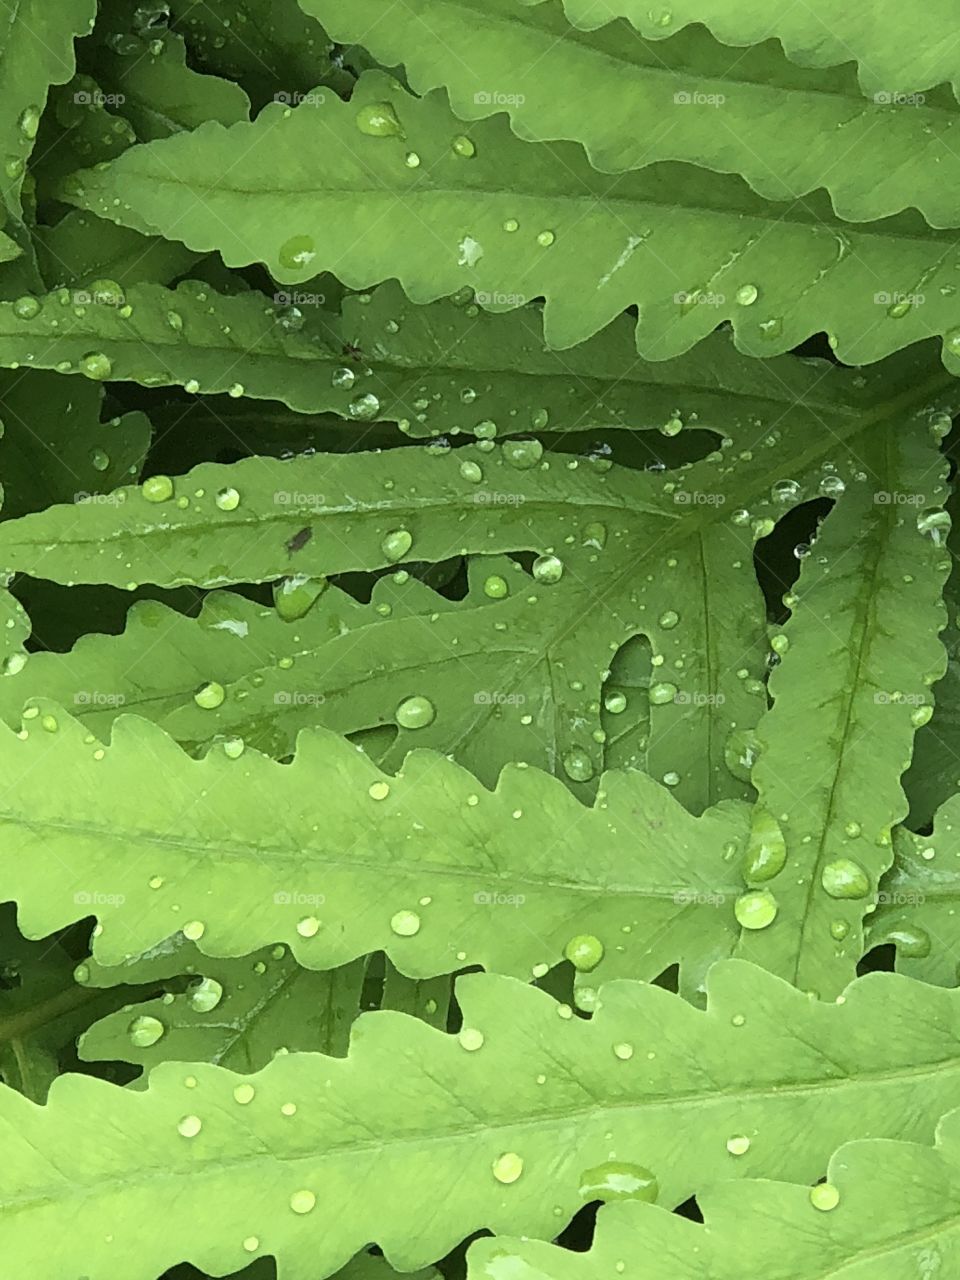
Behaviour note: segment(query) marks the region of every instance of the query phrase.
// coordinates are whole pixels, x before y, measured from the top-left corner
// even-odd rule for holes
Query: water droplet
[[[829,1211],[835,1208],[839,1204],[840,1196],[838,1189],[834,1185],[827,1183],[821,1183],[810,1189],[810,1201],[813,1207],[821,1211]]]
[[[504,1184],[512,1184],[519,1179],[523,1171],[524,1162],[521,1156],[515,1152],[504,1152],[493,1162],[492,1171],[496,1180]]]
[[[620,1061],[628,1061],[634,1056],[634,1049],[633,1045],[627,1042],[614,1043],[613,1050],[614,1054]]]
[[[465,135],[457,135],[452,142],[452,149],[456,155],[465,158],[473,158],[476,154],[476,147],[472,140]]]
[[[89,352],[80,360],[80,371],[91,380],[103,381],[109,379],[112,373],[112,363],[109,357],[101,352]]]
[[[845,483],[839,476],[833,475],[827,475],[822,478],[819,484],[819,490],[822,495],[834,499],[840,497],[845,491]]]
[[[148,1015],[137,1017],[128,1028],[129,1037],[133,1045],[139,1048],[144,1048],[152,1046],[162,1038],[165,1032],[164,1024],[156,1018]]]
[[[575,746],[563,756],[563,766],[566,773],[573,781],[586,782],[592,779],[595,772],[593,763],[588,753],[581,748]]]
[[[413,730],[427,726],[432,723],[435,718],[436,713],[434,705],[424,696],[415,696],[404,700],[396,710],[395,717],[398,724],[403,728]]]
[[[677,416],[673,416],[659,428],[661,434],[667,437],[673,437],[677,435],[682,431],[683,423],[681,419]]]
[[[785,841],[780,827],[776,819],[764,809],[757,807],[754,811],[748,843],[743,862],[743,876],[748,883],[766,882],[778,875],[785,865],[787,853]]]
[[[481,468],[476,462],[469,460],[464,460],[459,467],[459,472],[461,477],[470,483],[478,483],[482,481],[483,477],[483,473]]]
[[[380,402],[378,397],[371,392],[367,392],[353,398],[347,406],[348,415],[355,420],[369,421],[375,418],[380,409]]]
[[[581,1173],[578,1191],[581,1198],[588,1202],[599,1200],[604,1202],[630,1200],[654,1203],[659,1193],[657,1179],[651,1171],[641,1166],[625,1162],[609,1161]]]
[[[537,243],[543,247],[548,247],[554,244],[556,239],[555,231],[550,230],[542,230],[537,236]]]
[[[780,504],[785,504],[793,502],[799,499],[801,495],[801,486],[797,481],[790,479],[777,481],[772,487],[771,496],[774,501]]]
[[[336,389],[344,390],[349,389],[354,385],[356,378],[355,371],[348,367],[341,367],[334,371],[331,378],[331,384]]]
[[[314,916],[303,917],[297,924],[296,930],[299,936],[306,939],[315,937],[319,931],[320,927],[320,921]]]
[[[290,1198],[290,1206],[293,1211],[298,1214],[303,1215],[310,1213],[316,1206],[317,1198],[313,1191],[306,1189],[302,1189],[293,1193]]]
[[[197,1115],[188,1115],[181,1118],[177,1125],[177,1130],[181,1136],[188,1138],[192,1138],[198,1135],[202,1128],[202,1121]]]
[[[254,1098],[256,1092],[254,1086],[248,1083],[243,1083],[236,1086],[233,1091],[233,1096],[236,1102],[241,1105],[248,1105]]]
[[[921,959],[930,955],[932,948],[932,942],[929,934],[923,928],[902,926],[888,932],[885,936],[884,941],[895,945],[900,956],[905,958],[916,959]]]
[[[405,165],[409,168],[414,169],[419,167],[421,163],[421,157],[415,152],[411,151],[406,154],[405,159]]]
[[[396,530],[386,534],[381,543],[381,548],[386,558],[392,562],[396,562],[402,559],[411,548],[413,540],[412,536],[407,530]]]
[[[22,110],[18,118],[18,127],[23,136],[29,140],[35,139],[38,132],[41,115],[40,107],[30,104]]]
[[[403,136],[402,126],[391,103],[366,103],[356,114],[356,124],[361,133],[374,137]]]
[[[391,917],[390,924],[391,930],[399,936],[406,937],[411,937],[417,934],[421,926],[421,921],[419,915],[412,911],[404,909],[396,913]]]
[[[754,930],[760,930],[772,924],[778,912],[778,904],[773,894],[768,890],[752,890],[744,893],[735,901],[734,910],[736,919],[743,928]]]
[[[534,562],[532,569],[534,578],[541,583],[550,584],[558,582],[562,576],[564,571],[563,563],[557,556],[548,554],[539,556]]]
[[[215,709],[223,703],[226,695],[224,687],[217,682],[209,682],[198,689],[194,695],[195,704],[204,709]]]
[[[726,1148],[729,1153],[735,1156],[740,1156],[746,1154],[750,1147],[751,1143],[750,1138],[744,1135],[736,1135],[729,1138],[726,1142]]]
[[[148,502],[159,503],[169,500],[174,495],[174,481],[167,475],[158,475],[149,478],[142,483],[141,488],[142,495]]]
[[[675,684],[668,682],[655,682],[650,687],[648,693],[649,700],[652,705],[665,705],[674,701],[679,691]]]
[[[492,575],[485,580],[483,588],[484,592],[489,598],[496,599],[500,599],[505,598],[508,594],[509,589],[506,580],[502,577],[498,575]]]
[[[242,1244],[243,1249],[250,1253],[254,1253],[259,1249],[260,1242],[257,1236],[250,1236],[245,1238]]]
[[[950,515],[945,510],[933,510],[917,516],[916,522],[918,531],[925,536],[929,536],[936,547],[945,544],[946,536],[950,529],[951,521]]]
[[[381,801],[387,798],[390,792],[390,788],[388,783],[382,781],[378,781],[371,784],[368,789],[368,794],[374,801]]]
[[[913,710],[910,717],[911,723],[915,728],[919,728],[928,723],[931,719],[933,715],[933,707],[929,705],[922,705]]]
[[[830,935],[837,941],[841,941],[846,938],[849,932],[849,924],[845,921],[841,919],[836,919],[830,923]]]
[[[759,295],[759,291],[756,285],[749,283],[739,287],[735,295],[737,303],[743,306],[749,306],[756,302]]]
[[[520,470],[530,469],[539,463],[543,455],[543,445],[537,440],[529,440],[517,439],[505,441],[502,446],[503,456],[509,464]]]
[[[199,941],[205,932],[205,925],[202,921],[196,920],[187,922],[182,929],[183,936],[191,941]]]
[[[223,994],[223,987],[217,980],[210,978],[203,978],[200,982],[191,988],[189,995],[189,1003],[194,1011],[204,1013],[212,1011],[221,1001]]]
[[[589,972],[597,967],[604,955],[604,948],[602,942],[593,935],[577,935],[569,940],[564,949],[564,955],[574,966],[579,972]]]
[[[41,312],[41,301],[32,295],[26,295],[17,299],[13,304],[13,312],[19,319],[28,320],[35,318]]]
[[[742,781],[750,781],[752,772],[760,753],[759,738],[753,729],[735,729],[728,736],[724,745],[724,757],[727,767],[734,776]]]
[[[236,510],[240,503],[240,494],[235,488],[227,487],[218,492],[215,498],[215,504],[220,511],[229,512]]]
[[[311,236],[299,235],[290,238],[281,245],[278,252],[278,258],[280,265],[290,271],[301,270],[309,265],[316,256],[315,242]]]
[[[912,309],[912,301],[909,297],[897,301],[888,307],[886,313],[888,317],[896,319],[904,316]]]
[[[857,863],[850,859],[840,858],[825,864],[821,874],[821,885],[830,896],[836,899],[859,899],[867,896],[870,890],[870,882],[866,871]]]
[[[626,695],[621,692],[610,692],[605,695],[604,700],[604,708],[611,714],[620,714],[625,711],[628,704]]]
[[[461,1046],[468,1051],[475,1051],[480,1049],[484,1043],[484,1036],[482,1032],[474,1028],[463,1027],[458,1034],[458,1039]]]

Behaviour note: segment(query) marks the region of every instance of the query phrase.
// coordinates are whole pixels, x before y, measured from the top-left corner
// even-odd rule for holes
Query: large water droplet
[[[902,926],[888,932],[885,936],[884,940],[895,945],[900,956],[913,959],[921,959],[930,955],[932,948],[931,936],[922,928]]]
[[[552,584],[558,582],[562,576],[564,571],[563,563],[556,555],[541,555],[534,561],[532,569],[533,575],[537,581],[547,584]]]
[[[393,562],[401,560],[411,548],[413,540],[412,536],[407,530],[396,530],[386,534],[381,543],[381,548],[387,559]]]
[[[741,927],[752,930],[760,930],[772,924],[778,912],[778,904],[773,894],[768,890],[751,890],[741,895],[735,902],[734,914]]]
[[[83,356],[80,362],[80,371],[91,380],[102,381],[109,379],[112,373],[112,363],[109,357],[101,352],[91,352]]]
[[[419,915],[411,910],[404,909],[397,912],[391,917],[390,924],[391,930],[400,937],[411,937],[418,933],[421,926],[421,921]]]
[[[407,699],[398,706],[395,716],[397,723],[403,728],[413,730],[428,726],[435,718],[436,713],[434,705],[424,696],[415,696]]]
[[[128,1032],[131,1043],[138,1048],[144,1048],[152,1046],[162,1038],[165,1032],[164,1024],[158,1019],[152,1016],[146,1015],[137,1018],[129,1025]]]
[[[290,1198],[290,1208],[296,1213],[302,1215],[308,1214],[315,1208],[317,1200],[316,1194],[312,1191],[307,1189],[302,1189],[293,1193]]]
[[[169,500],[174,494],[174,484],[172,479],[164,474],[150,477],[141,484],[141,494],[148,502],[159,503]]]
[[[348,415],[355,420],[369,421],[375,418],[380,409],[380,402],[378,397],[371,392],[365,392],[351,400],[347,408]]]
[[[586,1203],[598,1200],[605,1202],[624,1200],[636,1200],[649,1203],[655,1202],[660,1192],[656,1177],[650,1170],[633,1163],[609,1161],[581,1173],[579,1185],[579,1195]]]
[[[564,955],[574,966],[579,972],[590,972],[600,963],[604,954],[604,947],[601,941],[593,935],[577,935],[569,940],[564,949]]]
[[[648,692],[649,702],[654,705],[665,705],[674,701],[679,693],[677,686],[673,683],[661,681],[651,685]]]
[[[734,776],[742,781],[750,781],[752,770],[760,754],[759,738],[753,729],[735,729],[728,735],[724,747],[724,757],[727,767]]]
[[[217,508],[225,512],[230,512],[237,509],[240,503],[240,494],[235,488],[227,487],[219,491],[215,498],[215,504]]]
[[[838,1206],[840,1199],[840,1193],[836,1187],[828,1183],[822,1183],[811,1188],[809,1195],[812,1206],[821,1211],[830,1211]]]
[[[821,875],[821,884],[825,891],[834,899],[859,899],[864,897],[870,892],[870,882],[866,871],[857,863],[850,859],[840,858],[827,863],[823,868]]]
[[[197,1115],[188,1115],[181,1118],[177,1125],[177,1129],[181,1136],[188,1138],[192,1138],[198,1135],[202,1128],[202,1121]]]
[[[509,464],[520,470],[530,469],[539,463],[543,455],[543,447],[539,440],[518,440],[505,440],[502,446],[503,456]]]
[[[361,133],[374,137],[403,136],[403,129],[394,109],[390,102],[367,103],[356,113],[356,124]]]
[[[496,1180],[504,1184],[512,1184],[519,1179],[523,1171],[524,1162],[521,1156],[515,1152],[504,1152],[493,1162],[492,1171]]]
[[[566,773],[573,781],[586,782],[592,779],[595,772],[593,762],[589,754],[583,748],[575,747],[563,755],[563,766]]]
[[[774,878],[784,867],[787,854],[785,840],[777,820],[765,809],[757,807],[753,814],[750,834],[743,862],[743,875],[748,883],[764,882]]]
[[[312,237],[304,235],[298,235],[290,238],[281,245],[278,252],[278,259],[281,265],[288,270],[301,270],[309,265],[316,256],[316,250],[315,243]]]
[[[191,1007],[194,1011],[204,1013],[212,1011],[221,1001],[223,994],[223,987],[217,980],[210,978],[204,978],[190,989],[189,1002]]]
[[[354,385],[356,378],[354,370],[348,367],[341,367],[334,371],[331,378],[331,384],[336,389],[345,390],[349,389]]]
[[[226,693],[222,684],[214,681],[201,686],[194,694],[194,700],[196,705],[204,709],[215,709],[224,703]]]

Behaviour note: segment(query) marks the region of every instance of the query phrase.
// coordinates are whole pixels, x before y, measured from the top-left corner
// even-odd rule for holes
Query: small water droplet
[[[160,503],[168,500],[174,495],[174,481],[167,475],[157,475],[149,478],[141,484],[141,493],[145,500],[155,503]]]
[[[550,584],[558,582],[563,575],[564,569],[562,561],[555,555],[548,554],[539,556],[533,563],[532,571],[535,579],[541,583]]]
[[[235,488],[227,487],[218,492],[215,498],[215,504],[220,511],[229,512],[236,510],[240,503],[240,494]]]
[[[480,1049],[484,1043],[484,1036],[482,1032],[474,1028],[463,1027],[458,1034],[458,1039],[461,1046],[468,1051],[475,1051]]]
[[[743,306],[749,306],[756,302],[759,295],[759,290],[755,284],[749,283],[739,287],[735,295],[737,303]]]
[[[303,1215],[310,1213],[315,1208],[317,1200],[316,1194],[312,1191],[307,1189],[302,1189],[293,1193],[290,1198],[290,1207],[296,1214]]]
[[[815,1209],[822,1211],[830,1211],[838,1206],[840,1199],[839,1190],[834,1185],[827,1183],[822,1183],[811,1188],[809,1195],[811,1203]]]
[[[405,556],[412,546],[413,538],[409,532],[401,529],[390,532],[382,539],[381,548],[386,558],[392,562],[397,562]]]

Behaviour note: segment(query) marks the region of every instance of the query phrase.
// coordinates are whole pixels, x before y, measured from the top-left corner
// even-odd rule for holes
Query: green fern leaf
[[[571,937],[596,934],[611,940],[598,971],[602,977],[633,973],[652,978],[682,958],[683,989],[694,991],[711,959],[730,953],[736,935],[732,907],[736,876],[728,861],[745,837],[745,807],[728,801],[694,818],[663,788],[641,773],[607,774],[594,809],[584,808],[559,781],[516,765],[504,770],[495,792],[484,791],[467,772],[429,751],[412,752],[398,777],[386,777],[354,746],[329,732],[304,733],[292,764],[282,765],[247,750],[236,758],[221,749],[192,761],[158,728],[132,715],[118,718],[106,748],[54,705],[28,707],[20,733],[0,728],[0,751],[9,788],[0,823],[16,840],[0,858],[5,892],[20,904],[20,925],[31,937],[93,914],[99,920],[93,955],[105,965],[122,964],[181,932],[209,955],[234,956],[280,941],[307,968],[332,968],[381,948],[408,977],[428,978],[472,964],[525,976],[559,961]],[[223,855],[210,859],[206,834],[215,825]],[[73,785],[50,789],[49,774],[73,780]]]
[[[569,21],[588,31],[616,17],[626,17],[645,38],[663,40],[692,22],[708,27],[721,42],[737,46],[778,38],[789,56],[802,65],[823,67],[857,60],[863,90],[868,93],[909,94],[946,81],[959,85],[953,28],[955,15],[947,0],[906,8],[892,0],[879,0],[869,6],[848,6],[840,10],[821,0],[809,0],[800,8],[731,5],[722,0],[680,0],[665,7],[651,9],[643,0],[563,0]]]
[[[863,222],[917,207],[934,227],[956,225],[960,209],[949,178],[960,175],[960,161],[948,135],[956,121],[957,101],[944,90],[923,106],[865,102],[852,69],[801,72],[772,41],[746,51],[716,43],[702,27],[687,28],[667,43],[640,41],[620,21],[585,32],[571,29],[557,4],[519,5],[510,0],[429,0],[419,6],[415,24],[404,11],[363,0],[346,7],[333,0],[304,0],[304,8],[322,20],[338,40],[360,40],[390,66],[402,62],[417,93],[446,88],[456,115],[470,122],[506,110],[519,137],[537,141],[573,140],[584,144],[593,166],[608,173],[643,167],[664,160],[686,161],[723,173],[738,173],[766,200],[788,200],[825,187],[840,217]],[[859,164],[843,163],[854,152]],[[790,146],[783,146],[784,131],[789,130]]]
[[[0,169],[0,194],[7,210],[17,218],[21,210],[20,195],[27,162],[31,154],[50,86],[63,84],[71,79],[75,70],[74,38],[89,34],[96,12],[96,0],[23,0],[7,12],[0,38],[0,97],[3,103],[0,148],[6,162]]]
[[[469,140],[476,153],[465,159],[452,145],[464,127],[438,93],[416,100],[381,72],[363,75],[350,102],[307,103],[294,110],[273,103],[250,125],[205,125],[191,133],[130,149],[101,169],[75,175],[63,185],[62,198],[149,234],[171,235],[199,252],[217,250],[231,267],[263,261],[276,280],[293,286],[329,269],[353,289],[396,276],[413,302],[424,303],[467,287],[488,310],[507,310],[544,296],[544,334],[549,347],[567,348],[597,332],[628,307],[638,305],[637,348],[648,359],[663,359],[687,350],[726,319],[732,323],[740,350],[763,356],[785,351],[827,328],[840,360],[865,364],[935,333],[954,339],[956,312],[950,297],[960,256],[951,233],[933,231],[913,212],[862,228],[840,220],[824,195],[785,205],[765,202],[736,177],[709,174],[684,164],[663,163],[611,179],[594,171],[575,144],[530,144],[517,139],[501,116],[474,124]],[[389,121],[385,136],[371,136],[360,129],[370,112]]]
[[[428,1264],[478,1229],[551,1239],[584,1202],[586,1174],[611,1160],[642,1164],[656,1176],[664,1207],[731,1178],[742,1193],[750,1178],[816,1181],[839,1145],[863,1135],[925,1144],[956,1098],[958,994],[915,984],[896,975],[872,975],[850,987],[844,1007],[820,1004],[753,966],[730,961],[713,968],[706,1014],[654,986],[635,982],[607,984],[591,1021],[559,1017],[556,1001],[531,987],[493,975],[469,975],[457,983],[465,1030],[450,1037],[412,1017],[385,1012],[364,1015],[356,1025],[346,1060],[307,1054],[279,1057],[253,1077],[198,1063],[188,1088],[180,1064],[162,1064],[141,1094],[75,1076],[57,1080],[43,1111],[15,1095],[0,1096],[6,1156],[0,1186],[0,1239],[6,1259],[39,1280],[61,1280],[68,1266],[82,1265],[97,1280],[123,1255],[130,1280],[145,1280],[183,1258],[214,1272],[244,1264],[244,1250],[278,1257],[281,1273],[326,1276],[373,1239],[401,1271]],[[216,1199],[218,1213],[203,1214],[182,1193],[182,1179]],[[726,1144],[737,1134],[751,1138],[745,1154],[733,1155]],[[237,1086],[255,1090],[249,1103],[237,1101]],[[340,1194],[346,1180],[369,1194]],[[859,1219],[848,1239],[863,1243]],[[146,1197],[157,1213],[138,1212]]]
[[[698,1280],[707,1275],[718,1280],[734,1280],[745,1275],[777,1276],[777,1280],[805,1280],[812,1276],[868,1274],[878,1280],[899,1280],[948,1274],[960,1264],[955,1225],[957,1150],[960,1139],[960,1115],[954,1110],[938,1125],[935,1147],[874,1139],[849,1142],[833,1154],[825,1170],[826,1184],[813,1187],[767,1181],[727,1182],[697,1195],[705,1226],[647,1204],[626,1202],[607,1205],[598,1215],[595,1243],[586,1254],[527,1239],[492,1238],[475,1241],[468,1253],[468,1280],[492,1280],[509,1275],[516,1280],[582,1280],[600,1274],[628,1274],[633,1258],[643,1257],[644,1280]]]
[[[947,660],[939,635],[947,620],[940,596],[951,566],[945,548],[949,516],[943,509],[947,464],[938,451],[950,418],[920,413],[890,432],[874,432],[857,453],[864,470],[823,524],[811,554],[803,562],[794,595],[787,599],[794,616],[770,643],[784,657],[769,681],[775,703],[758,727],[758,759],[752,775],[760,798],[745,867],[750,891],[744,896],[742,953],[827,999],[838,994],[852,977],[863,950],[861,926],[868,902],[893,859],[891,831],[909,811],[900,780],[910,760],[914,733],[932,714],[931,684],[942,675]],[[908,630],[889,624],[904,596],[905,587],[916,626]],[[770,924],[775,901],[779,917]]]
[[[318,972],[300,968],[283,946],[269,948],[245,957],[215,960],[200,954],[180,936],[174,945],[122,966],[106,968],[91,961],[79,965],[75,975],[84,989],[110,988],[119,982],[140,984],[192,973],[191,983],[169,982],[164,994],[112,1012],[92,1024],[81,1037],[78,1048],[80,1058],[87,1062],[124,1060],[149,1069],[161,1062],[211,1062],[238,1072],[254,1072],[266,1065],[278,1053],[301,1051],[345,1056],[350,1025],[357,1015],[365,963],[362,959],[334,970]]]

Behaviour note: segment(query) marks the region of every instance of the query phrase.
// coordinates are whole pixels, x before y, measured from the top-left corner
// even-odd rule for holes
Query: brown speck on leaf
[[[313,530],[309,527],[305,527],[292,536],[286,545],[286,548],[291,554],[300,550],[308,543],[312,536]]]

